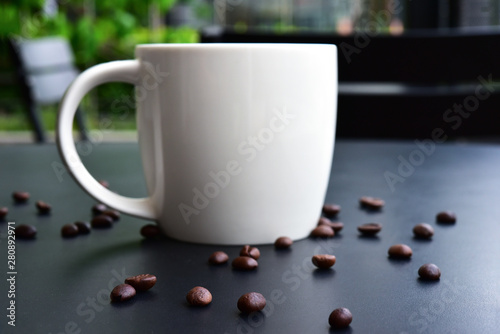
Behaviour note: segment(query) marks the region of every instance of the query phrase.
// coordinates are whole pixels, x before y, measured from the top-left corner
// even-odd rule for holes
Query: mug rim
[[[137,50],[148,50],[171,49],[191,49],[195,50],[218,49],[236,49],[240,50],[247,49],[260,49],[264,48],[275,49],[303,49],[318,48],[335,49],[338,47],[334,44],[318,43],[146,43],[144,44],[137,44],[135,48]]]

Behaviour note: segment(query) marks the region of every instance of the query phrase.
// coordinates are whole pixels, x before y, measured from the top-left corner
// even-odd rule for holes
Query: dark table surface
[[[110,230],[94,230],[88,235],[69,240],[60,238],[62,224],[91,218],[90,208],[96,202],[80,189],[62,168],[55,145],[24,145],[0,146],[0,206],[9,206],[9,215],[0,224],[0,257],[5,278],[7,271],[7,222],[32,224],[39,230],[35,240],[16,240],[16,265],[15,298],[8,298],[6,279],[0,283],[1,333],[329,333],[328,317],[333,308],[348,307],[354,316],[347,333],[499,333],[500,324],[500,146],[469,144],[440,144],[432,153],[429,145],[424,151],[413,142],[337,141],[327,201],[340,204],[343,208],[337,219],[346,225],[336,237],[326,240],[307,239],[295,242],[289,251],[276,251],[272,245],[259,246],[262,254],[256,272],[240,272],[232,270],[230,265],[212,267],[207,264],[207,258],[213,251],[224,250],[234,259],[241,247],[224,247],[190,244],[168,239],[144,240],[139,233],[140,227],[149,222],[123,215],[118,223]],[[93,144],[85,150],[84,162],[94,176],[108,181],[112,190],[131,196],[144,196],[146,192],[136,144]],[[159,278],[156,287],[125,303],[110,304],[109,291],[126,277],[141,273],[153,273]],[[235,304],[240,295],[252,291],[261,292],[269,302],[264,311],[247,317],[239,314]],[[213,294],[213,303],[205,308],[190,308],[185,301],[186,293],[197,284],[208,288]],[[381,212],[369,213],[359,208],[358,200],[363,194],[385,198],[386,205]],[[413,257],[407,261],[394,261],[387,257],[387,248],[396,243],[405,243],[413,248]],[[418,280],[417,270],[423,263],[436,263],[442,270],[441,280],[434,282]],[[314,253],[336,254],[337,262],[332,270],[315,270],[310,261]],[[435,234],[431,241],[416,241],[412,235],[413,225],[426,221],[434,227]],[[358,234],[356,226],[373,221],[383,223],[383,229],[376,238],[362,238]],[[455,225],[436,225],[435,214],[442,210],[453,210],[458,218]],[[10,195],[15,189],[31,192],[30,202],[24,205],[14,205]],[[53,211],[50,216],[38,216],[34,204],[37,199],[52,203]],[[15,327],[8,326],[7,309],[10,300],[15,300]],[[393,183],[392,189],[387,180],[389,175]]]

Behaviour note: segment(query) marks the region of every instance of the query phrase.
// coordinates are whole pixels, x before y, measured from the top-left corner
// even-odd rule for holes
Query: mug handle
[[[76,110],[79,105],[82,98],[92,89],[101,84],[109,82],[123,82],[135,84],[139,81],[139,76],[140,64],[138,60],[127,60],[123,61],[115,61],[94,66],[81,73],[73,82],[67,90],[60,105],[57,126],[57,133],[56,140],[58,149],[63,162],[73,177],[87,193],[99,201],[117,210],[137,217],[154,220],[156,219],[155,211],[151,197],[141,198],[132,198],[123,196],[115,193],[102,186],[88,171],[83,164],[77,152],[73,138],[72,131],[73,121]]]

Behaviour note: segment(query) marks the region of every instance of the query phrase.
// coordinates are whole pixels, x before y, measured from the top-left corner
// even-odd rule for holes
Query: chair
[[[39,106],[58,103],[69,85],[78,74],[78,71],[73,64],[73,54],[69,44],[65,39],[58,37],[48,37],[34,40],[14,39],[9,40],[10,47],[16,67],[22,95],[34,133],[36,142],[41,143],[46,142],[46,135],[39,116]],[[86,126],[82,115],[81,110],[77,110],[75,118],[80,131],[80,140],[88,140]]]
[[[254,32],[242,34],[229,30],[206,30],[201,32],[201,42],[206,43],[318,43],[335,44],[338,48],[338,68],[339,86],[337,136],[356,138],[392,138],[411,139],[432,137],[434,129],[442,129],[447,137],[500,137],[500,85],[500,47],[500,30],[465,30],[453,29],[443,30],[412,30],[399,36],[356,33],[350,36],[341,36],[333,34],[265,34]],[[463,107],[464,111],[456,110],[454,106]],[[483,96],[477,98],[478,87]],[[489,84],[484,86],[484,80]]]

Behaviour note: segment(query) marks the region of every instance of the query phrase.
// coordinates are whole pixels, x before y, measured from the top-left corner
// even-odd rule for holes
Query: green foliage
[[[148,30],[150,17],[153,13],[161,18],[165,16],[166,12],[179,0],[153,0],[147,1],[125,0],[95,0],[91,2],[83,0],[77,0],[61,2],[58,14],[49,18],[43,11],[44,0],[17,0],[4,2],[0,10],[0,37],[8,37],[17,36],[25,38],[34,38],[55,35],[68,38],[75,52],[76,64],[82,68],[104,61],[109,61],[132,56],[134,45],[142,43],[192,43],[198,41],[198,35],[196,30],[187,28],[171,28],[162,26],[152,31]],[[91,9],[85,7],[90,3],[94,4]]]
[[[3,22],[0,25],[0,37],[6,36],[12,31],[20,31],[20,23],[18,19],[18,12],[14,6],[10,5],[2,5],[0,8],[0,22]]]
[[[96,35],[95,28],[93,20],[87,17],[82,17],[77,21],[71,40],[72,47],[74,51],[75,57],[78,61],[79,65],[93,63],[98,48]]]
[[[59,1],[59,9],[57,14],[53,16],[47,16],[43,11],[44,0],[3,0],[0,6],[0,42],[8,38],[20,37],[29,39],[47,36],[62,36],[70,40],[75,56],[75,62],[78,67],[83,70],[95,64],[117,60],[134,58],[134,45],[148,43],[193,43],[198,42],[198,31],[186,27],[176,28],[161,26],[150,29],[150,21],[154,16],[161,22],[170,8],[178,2],[186,2],[178,0],[150,0],[146,1],[130,0],[81,0]],[[134,96],[130,85],[114,83],[99,86],[91,101],[98,101],[90,109],[110,112],[109,107],[113,99],[124,94]],[[11,67],[4,61],[9,58],[7,48],[2,46],[0,50],[0,70]],[[23,109],[20,105],[6,109],[14,110]]]

